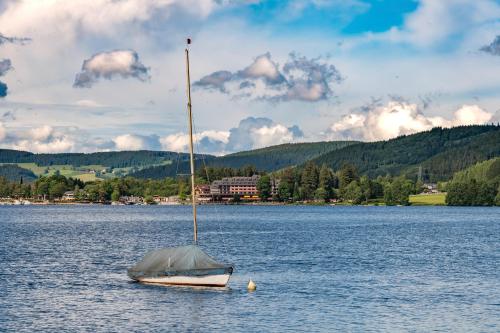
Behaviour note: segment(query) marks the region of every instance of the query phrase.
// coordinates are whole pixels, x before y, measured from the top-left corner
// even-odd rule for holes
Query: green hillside
[[[349,146],[358,143],[354,141],[334,141],[330,142],[298,143],[285,144],[231,154],[214,158],[210,155],[198,160],[197,165],[198,168],[205,164],[208,166],[239,168],[249,165],[255,166],[257,170],[270,172],[290,166],[298,165],[329,152]],[[189,162],[185,162],[173,165],[158,166],[141,170],[130,175],[140,178],[150,178],[157,179],[165,177],[174,177],[178,174],[184,174],[189,173]]]
[[[330,142],[298,143],[285,144],[231,154],[219,157],[212,161],[210,165],[217,166],[223,166],[236,168],[240,168],[246,165],[254,165],[258,170],[267,171],[272,171],[281,169],[289,166],[298,165],[329,152],[349,146],[356,143],[355,141],[332,141]]]
[[[446,188],[447,192],[446,201],[447,205],[460,206],[488,206],[495,205],[500,206],[500,158],[494,158],[474,165],[466,169],[456,173],[451,181],[447,183]]]
[[[497,186],[500,182],[500,158],[497,157],[489,160],[478,163],[466,169],[456,173],[453,177],[453,181],[460,181],[460,182],[473,180],[478,181],[484,181],[496,184]]]
[[[0,165],[0,177],[3,177],[13,182],[20,182],[22,178],[24,182],[31,182],[36,180],[37,176],[31,171],[20,167],[14,164],[8,164],[4,165]]]
[[[48,176],[58,173],[67,177],[77,178],[85,182],[108,178],[121,177],[148,167],[164,165],[171,165],[175,166],[179,163],[185,163],[189,158],[188,154],[183,153],[156,151],[126,151],[118,152],[78,153],[40,154],[36,154],[28,152],[4,149],[0,149],[0,165],[7,164],[13,164],[18,166],[24,172],[31,172],[36,177],[43,175]]]
[[[456,172],[474,164],[500,155],[500,126],[490,125],[464,126],[452,128],[435,128],[429,131],[422,132],[385,141],[366,143],[360,143],[325,154],[313,160],[316,164],[320,165],[324,163],[336,170],[346,163],[354,165],[361,174],[366,174],[371,177],[388,174],[395,175],[403,173],[412,178],[416,177],[419,166],[422,166],[425,181],[434,181],[448,179]]]
[[[290,166],[301,165],[310,160],[319,165],[324,164],[338,171],[346,162],[355,166],[361,174],[365,174],[373,178],[379,175],[397,175],[402,174],[414,179],[421,166],[424,181],[448,180],[457,172],[482,161],[500,156],[500,126],[490,125],[479,125],[450,128],[435,128],[429,131],[399,137],[391,140],[367,143],[350,141],[342,141],[307,143],[286,144],[216,157],[209,155],[196,155],[198,169],[204,165],[221,167],[240,168],[249,165],[255,166],[257,170],[271,172]],[[157,179],[189,173],[189,154],[157,151],[135,151],[91,153],[37,154],[20,151],[0,149],[0,164],[16,164],[35,175],[50,175],[58,172],[63,175],[84,180],[112,178],[128,175],[140,178],[150,178]]]
[[[129,151],[85,153],[70,153],[48,154],[38,154],[22,151],[4,149],[0,149],[0,163],[34,163],[39,166],[64,165],[71,165],[75,167],[91,165],[100,165],[105,167],[114,168],[139,167],[162,164],[166,161],[185,161],[189,159],[189,155],[184,153],[169,152],[161,151]]]

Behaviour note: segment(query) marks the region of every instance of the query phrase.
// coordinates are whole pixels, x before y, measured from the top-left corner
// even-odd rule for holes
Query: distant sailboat
[[[197,220],[195,194],[195,189],[193,141],[193,127],[191,103],[191,90],[189,66],[189,49],[185,48],[187,84],[187,96],[188,102],[187,107],[189,122],[189,134],[190,138],[189,145],[190,150],[191,194],[193,217],[194,244],[185,246],[166,248],[152,251],[146,254],[142,260],[128,270],[129,277],[139,282],[172,285],[223,287],[226,286],[233,271],[233,266],[220,263],[208,255],[198,246],[197,227]],[[187,39],[187,45],[191,43],[191,39]]]

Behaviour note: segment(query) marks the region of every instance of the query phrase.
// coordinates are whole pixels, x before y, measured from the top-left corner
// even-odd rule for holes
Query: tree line
[[[343,201],[355,204],[369,203],[371,201],[382,201],[387,205],[409,205],[409,195],[417,192],[419,184],[403,177],[380,176],[375,179],[370,179],[366,175],[360,176],[356,168],[350,164],[344,164],[340,169],[336,171],[324,164],[319,168],[314,162],[308,162],[301,168],[288,168],[270,175],[265,175],[259,179],[258,188],[262,200],[267,200],[272,197],[277,201],[286,202],[311,201],[313,200],[326,202],[335,201]],[[277,190],[273,197],[272,190],[272,178],[279,179]]]
[[[75,199],[79,201],[102,202],[117,201],[123,196],[135,196],[142,197],[147,201],[152,202],[155,195],[167,197],[175,195],[179,195],[183,200],[190,192],[187,179],[183,178],[175,179],[171,178],[167,178],[160,180],[146,180],[129,177],[109,179],[84,183],[80,179],[68,178],[57,173],[50,176],[42,176],[33,183],[29,184],[23,184],[19,182],[10,182],[4,177],[0,177],[0,197],[23,198],[28,198],[32,197],[41,199],[52,200],[59,199],[68,191],[74,191]]]
[[[500,205],[500,158],[495,158],[477,164],[469,168],[455,174],[453,178],[446,186],[447,195],[446,200],[446,204],[454,206],[483,206]]]
[[[336,171],[324,164],[320,167],[311,161],[300,167],[289,167],[273,173],[260,172],[253,166],[246,166],[239,169],[209,166],[201,168],[196,175],[196,184],[206,184],[225,177],[261,175],[257,185],[261,199],[265,201],[271,200],[286,202],[320,201],[324,202],[341,201],[354,204],[381,203],[388,205],[410,205],[409,196],[421,192],[423,183],[409,179],[403,175],[395,177],[388,175],[371,179],[365,175],[360,175],[359,171],[351,164],[346,163]],[[73,191],[77,200],[84,201],[101,202],[118,201],[121,196],[141,196],[148,202],[152,202],[154,196],[172,196],[177,195],[184,200],[190,193],[189,181],[187,177],[155,179],[139,179],[131,177],[109,179],[84,183],[80,180],[65,177],[57,173],[50,176],[42,176],[32,183],[22,181],[10,181],[4,177],[0,177],[0,197],[25,198],[34,197],[52,200],[61,198],[66,191]],[[438,185],[442,190],[447,192],[445,204],[459,206],[483,206],[500,205],[500,158],[495,158],[475,165],[457,173],[449,182]]]
[[[185,153],[180,153],[165,151],[126,151],[108,152],[84,153],[66,153],[44,154],[36,154],[29,152],[5,149],[0,149],[0,163],[35,163],[40,166],[63,165],[83,166],[86,165],[102,165],[106,167],[119,168],[139,166],[145,166],[164,163],[166,161],[185,161],[189,159],[189,155]]]

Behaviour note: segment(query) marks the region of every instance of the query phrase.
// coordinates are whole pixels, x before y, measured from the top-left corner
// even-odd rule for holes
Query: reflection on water
[[[23,207],[0,207],[0,331],[216,331],[387,331],[465,331],[500,332],[500,243],[500,208],[402,207],[320,207],[204,206],[200,208],[200,242],[206,251],[222,261],[235,263],[235,270],[228,289],[169,287],[130,282],[125,271],[148,251],[162,247],[189,244],[192,238],[189,207],[71,206]],[[248,293],[245,286],[251,277],[259,286],[255,293]]]

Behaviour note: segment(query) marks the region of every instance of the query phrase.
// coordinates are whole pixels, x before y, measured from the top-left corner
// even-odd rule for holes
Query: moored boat
[[[224,264],[217,261],[203,251],[198,245],[197,220],[197,216],[195,192],[195,179],[193,137],[193,128],[191,98],[191,89],[189,69],[189,49],[185,48],[187,84],[187,107],[189,122],[189,139],[191,191],[191,196],[193,219],[194,244],[190,245],[160,249],[152,251],[146,254],[143,259],[134,266],[128,269],[128,274],[130,278],[138,282],[168,285],[200,286],[209,287],[225,287],[229,281],[231,275],[233,271],[233,266],[229,264]],[[188,46],[192,42],[188,38],[187,42]]]

